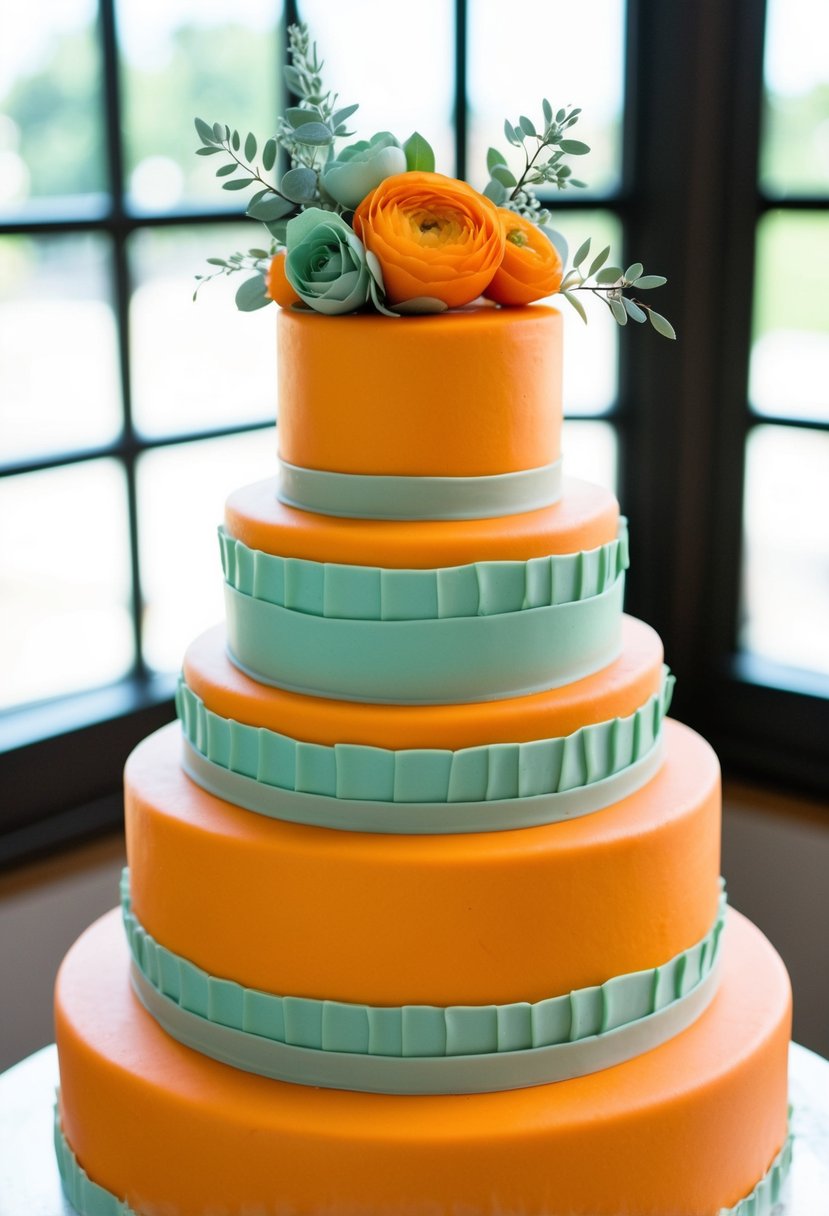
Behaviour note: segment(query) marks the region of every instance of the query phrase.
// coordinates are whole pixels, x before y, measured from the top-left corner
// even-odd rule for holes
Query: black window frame
[[[633,557],[626,609],[657,627],[678,680],[675,714],[708,736],[728,770],[824,793],[829,789],[829,679],[777,668],[737,651],[736,634],[742,537],[743,454],[747,428],[772,420],[750,414],[747,397],[756,219],[769,207],[811,208],[815,199],[768,200],[757,189],[757,166],[762,98],[765,0],[701,0],[692,6],[653,0],[627,0],[622,182],[616,194],[580,199],[568,194],[551,200],[558,211],[605,208],[621,219],[627,251],[669,277],[664,310],[674,319],[681,339],[675,346],[637,328],[620,343],[619,394],[614,408],[600,416],[617,430],[620,455],[619,499],[630,520]],[[134,232],[155,227],[238,222],[240,210],[183,210],[167,215],[131,215],[125,203],[115,0],[98,0],[111,206],[104,213],[0,222],[0,235],[102,232],[110,237],[125,429],[112,445],[0,467],[2,477],[112,455],[127,473],[136,664],[131,676],[115,685],[0,714],[0,778],[7,800],[0,832],[0,866],[119,824],[121,769],[128,751],[146,734],[172,718],[173,679],[149,673],[141,660],[141,604],[135,466],[144,450],[253,430],[267,424],[245,424],[146,440],[133,427],[130,394],[128,241]],[[470,0],[454,0],[456,173],[466,176],[468,29],[475,12]],[[274,48],[275,59],[300,6],[288,0]],[[723,307],[723,282],[729,285],[728,308]]]

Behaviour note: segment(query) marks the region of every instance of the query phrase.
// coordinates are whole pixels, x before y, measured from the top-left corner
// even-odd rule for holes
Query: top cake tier
[[[364,315],[332,319],[309,312],[281,310],[278,319],[279,379],[279,453],[284,466],[362,477],[488,478],[548,469],[559,461],[561,422],[561,316],[556,310],[541,306],[504,310],[482,304],[436,316],[390,319]]]

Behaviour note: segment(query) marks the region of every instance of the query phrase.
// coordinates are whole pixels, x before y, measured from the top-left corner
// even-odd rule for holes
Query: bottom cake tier
[[[131,988],[127,949],[118,911],[103,917],[78,940],[61,967],[55,1000],[60,1063],[59,1156],[68,1191],[79,1207],[103,1213],[107,1192],[140,1216],[284,1216],[316,1213],[400,1216],[525,1214],[532,1216],[709,1216],[736,1205],[767,1177],[782,1148],[787,1134],[787,1050],[790,1027],[790,991],[784,965],[761,933],[737,913],[730,913],[725,933],[720,990],[697,1022],[673,1040],[631,1061],[589,1076],[523,1090],[456,1096],[391,1096],[316,1089],[250,1075],[201,1056],[169,1038],[142,1007]]]

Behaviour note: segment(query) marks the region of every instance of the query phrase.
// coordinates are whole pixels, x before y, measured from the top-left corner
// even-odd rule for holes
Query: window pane
[[[829,434],[803,429],[764,425],[754,428],[747,441],[744,522],[744,560],[741,646],[775,662],[829,674],[829,442]]]
[[[205,260],[209,256],[222,256],[260,244],[265,230],[260,224],[250,220],[243,224],[139,231],[130,241],[129,252],[134,290],[130,307],[133,414],[136,427],[148,437],[274,418],[275,414],[276,305],[271,305],[252,313],[240,313],[232,298],[245,273],[215,280],[203,286],[193,303],[194,275],[211,271]]]
[[[750,368],[750,397],[753,408],[760,413],[815,419],[829,419],[829,309],[826,302],[826,286],[829,281],[829,213],[805,212],[773,212],[766,216],[758,227],[756,284],[754,306],[754,335]]]
[[[561,310],[565,323],[564,395],[565,411],[568,416],[592,415],[604,413],[615,405],[618,394],[618,327],[605,305],[585,291],[580,295],[588,316],[587,326],[563,297],[552,297],[550,302]],[[610,211],[590,211],[564,212],[555,216],[553,224],[567,238],[571,257],[587,237],[592,238],[592,251],[597,254],[607,245],[611,246],[610,264],[618,264],[622,256],[622,225]]]
[[[305,20],[325,62],[324,77],[326,85],[338,93],[343,106],[358,103],[361,107],[348,123],[356,138],[367,139],[377,131],[389,130],[404,142],[415,128],[434,146],[438,172],[454,174],[454,140],[451,122],[453,99],[454,57],[454,4],[449,0],[422,0],[411,10],[394,5],[373,0],[354,0],[344,5],[325,0],[299,0],[300,19]]]
[[[617,489],[618,440],[615,429],[610,423],[579,421],[565,421],[562,442],[564,476],[583,479],[610,489],[615,493]]]
[[[95,0],[29,0],[24,4],[9,3],[4,6],[0,39],[0,212],[41,212],[50,196],[95,196],[106,189],[103,141],[100,55],[97,41]]]
[[[116,461],[100,460],[56,470],[9,477],[0,481],[0,550],[4,554],[0,582],[0,707],[98,687],[128,673],[134,657],[130,607],[129,536],[124,475]]]
[[[166,211],[184,203],[240,207],[239,194],[222,191],[215,177],[216,159],[194,155],[199,142],[192,121],[195,116],[241,128],[243,134],[250,128],[263,140],[272,132],[279,88],[278,69],[282,59],[277,32],[282,6],[274,0],[212,0],[208,6],[200,0],[176,0],[176,4],[147,4],[145,0],[117,0],[117,16],[122,59],[125,139],[125,178],[132,206],[139,211]]]
[[[506,153],[514,170],[524,168],[520,150],[507,147],[504,138],[504,119],[514,123],[523,112],[537,124],[541,123],[541,99],[547,96],[553,107],[578,106],[584,110],[572,134],[590,145],[591,155],[573,159],[576,177],[586,179],[591,193],[604,194],[619,188],[622,146],[621,122],[624,102],[625,3],[621,0],[583,0],[579,3],[505,7],[501,0],[477,0],[469,6],[470,181],[480,188],[486,182],[486,150],[492,144]]]
[[[139,524],[143,598],[145,603],[144,630],[145,658],[151,667],[161,671],[178,671],[186,647],[197,634],[224,618],[222,573],[215,528],[222,522],[225,499],[234,488],[276,474],[276,430],[269,428],[249,434],[177,446],[144,454],[138,465]]]
[[[829,25],[825,0],[768,0],[765,66],[765,107],[763,136],[761,144],[761,185],[771,193],[783,195],[789,193],[829,193],[829,55],[827,51]]]
[[[110,301],[109,241],[104,237],[85,236],[30,238],[0,237],[0,463],[103,444],[113,439],[121,428],[121,407],[115,327]]]

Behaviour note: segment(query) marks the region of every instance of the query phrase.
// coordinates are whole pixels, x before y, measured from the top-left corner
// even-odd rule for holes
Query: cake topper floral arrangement
[[[347,126],[358,105],[343,106],[323,82],[321,60],[304,24],[289,28],[290,63],[285,70],[288,86],[299,102],[278,118],[275,134],[260,145],[255,136],[197,118],[198,155],[224,157],[216,173],[227,191],[255,188],[245,214],[264,224],[269,236],[267,246],[207,259],[214,271],[198,277],[197,289],[214,277],[250,272],[235,292],[238,309],[251,312],[272,302],[337,316],[370,307],[388,316],[438,312],[461,307],[482,296],[501,306],[523,305],[559,293],[587,321],[580,291],[602,300],[618,324],[649,321],[658,334],[674,339],[674,327],[639,295],[665,283],[664,276],[647,274],[638,261],[625,269],[609,264],[609,246],[590,258],[590,238],[581,245],[567,270],[568,247],[536,195],[537,188],[584,187],[573,175],[567,158],[587,154],[589,146],[569,135],[581,112],[578,108],[554,110],[545,98],[540,126],[525,116],[503,125],[506,142],[523,156],[523,168],[514,173],[502,151],[490,147],[487,157],[489,179],[482,194],[464,182],[435,172],[435,154],[418,132],[402,143],[389,132],[337,147],[354,134]]]

